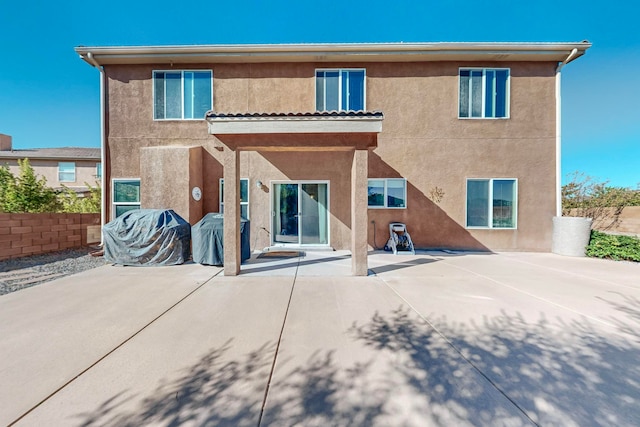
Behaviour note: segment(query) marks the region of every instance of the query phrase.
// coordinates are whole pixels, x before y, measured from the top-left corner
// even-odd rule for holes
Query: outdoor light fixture
[[[259,179],[256,183],[257,188],[261,189],[262,187],[262,183]]]

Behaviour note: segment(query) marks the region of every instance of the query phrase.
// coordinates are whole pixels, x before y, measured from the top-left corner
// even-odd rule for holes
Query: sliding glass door
[[[286,183],[274,183],[272,188],[273,200],[273,215],[272,234],[274,244],[307,245],[328,245],[328,182],[288,182]]]

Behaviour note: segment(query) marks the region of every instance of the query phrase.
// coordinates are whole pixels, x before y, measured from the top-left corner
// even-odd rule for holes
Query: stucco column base
[[[195,200],[192,196],[192,191],[194,187],[202,188],[203,184],[202,163],[202,147],[198,146],[193,147],[179,146],[163,146],[159,147],[145,147],[140,150],[141,207],[151,209],[172,209],[179,215],[193,225],[202,218],[203,206],[202,200]]]
[[[355,150],[352,164],[351,177],[351,240],[352,274],[355,276],[366,276],[368,272],[368,263],[367,258],[368,254],[367,235],[368,210],[367,193],[368,155],[368,150]]]
[[[241,261],[240,238],[240,156],[238,151],[232,150],[225,148],[224,161],[224,193],[223,197],[224,207],[224,227],[223,231],[224,259],[224,272],[225,276],[235,276],[239,274]]]

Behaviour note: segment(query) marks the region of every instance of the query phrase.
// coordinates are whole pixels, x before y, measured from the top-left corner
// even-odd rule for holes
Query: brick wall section
[[[87,226],[100,224],[100,214],[88,214],[40,213],[36,214],[28,213],[21,214],[7,213],[0,213],[0,260],[7,259],[87,246]]]

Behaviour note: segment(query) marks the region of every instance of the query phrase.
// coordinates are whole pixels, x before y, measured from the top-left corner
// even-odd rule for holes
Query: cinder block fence
[[[605,221],[596,221],[593,225],[593,229],[609,232],[619,233],[640,235],[640,206],[633,206],[629,207],[625,207],[622,211],[618,219],[618,222],[612,225],[612,221],[609,215]]]
[[[100,214],[88,214],[40,213],[36,214],[26,213],[17,214],[11,213],[0,213],[0,260],[44,253],[73,248],[79,248],[87,245],[87,227],[100,226]]]

